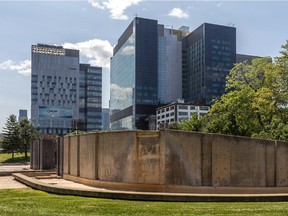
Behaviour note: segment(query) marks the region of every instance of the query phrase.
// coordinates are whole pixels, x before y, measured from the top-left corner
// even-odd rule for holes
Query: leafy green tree
[[[269,58],[262,58],[254,59],[250,65],[246,62],[236,64],[227,77],[226,86],[226,93],[220,99],[215,102],[206,118],[206,122],[205,131],[209,132],[247,136],[259,137],[263,138],[274,139],[287,140],[288,122],[288,71],[288,42],[283,47],[285,51],[279,52],[283,55],[278,57],[273,61]]]
[[[19,134],[20,128],[15,115],[10,115],[7,119],[7,123],[6,121],[5,126],[3,129],[3,134],[4,134],[2,146],[4,152],[11,153],[12,155],[12,159],[14,159],[14,153],[18,151],[20,147],[21,143],[20,132]]]
[[[27,152],[28,154],[28,150],[30,147],[30,143],[34,140],[38,139],[40,137],[39,133],[36,128],[32,125],[33,124],[26,119],[23,119],[20,123],[20,131],[19,129],[21,141],[20,152],[24,152],[25,154],[25,159],[29,158],[28,157]]]
[[[173,122],[169,124],[169,129],[177,130],[190,131],[201,131],[203,129],[203,125],[204,121],[203,117],[198,118],[198,114],[197,113],[193,113],[195,114],[192,114],[192,118],[191,119],[180,123],[176,122]]]
[[[173,122],[169,124],[168,127],[169,129],[176,130],[181,130],[182,128],[181,127],[181,123],[175,122]]]
[[[181,129],[185,131],[201,131],[202,127],[202,117],[198,118],[198,114],[193,112],[192,117],[190,120],[182,122],[180,125],[181,125]]]
[[[1,151],[3,140],[4,139],[0,138],[0,153]]]

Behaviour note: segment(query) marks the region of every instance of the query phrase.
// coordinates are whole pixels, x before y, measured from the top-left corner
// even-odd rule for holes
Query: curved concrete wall
[[[159,191],[182,186],[192,187],[196,186],[231,187],[271,187],[288,186],[288,142],[273,141],[231,136],[166,130],[164,131],[131,131],[105,132],[64,138],[64,178],[66,178],[97,185],[116,187],[132,187],[137,190],[142,188],[147,190],[147,185]]]

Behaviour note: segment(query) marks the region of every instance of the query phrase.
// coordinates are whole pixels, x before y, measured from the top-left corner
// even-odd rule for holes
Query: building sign
[[[35,53],[43,54],[54,55],[63,55],[61,56],[65,55],[65,50],[64,48],[59,46],[57,47],[49,45],[40,44],[38,45],[33,45],[32,48],[32,52]]]
[[[39,117],[56,118],[65,118],[72,119],[73,117],[73,112],[72,108],[63,108],[55,107],[43,106],[39,106]]]

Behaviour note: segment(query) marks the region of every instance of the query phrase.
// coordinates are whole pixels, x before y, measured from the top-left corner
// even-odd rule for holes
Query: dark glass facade
[[[149,115],[154,114],[158,100],[157,88],[158,78],[158,24],[156,20],[145,19],[136,17],[131,23],[119,39],[117,44],[114,49],[113,57],[111,60],[111,89],[110,112],[110,117],[111,129],[115,130],[124,129],[148,129],[148,123],[146,119]]]
[[[183,51],[182,55],[183,63],[183,74],[182,78],[183,82],[183,96],[186,101],[192,101],[209,105],[213,102],[213,99],[218,98],[224,93],[225,87],[226,77],[236,62],[236,29],[237,28],[204,23],[183,40]]]
[[[102,130],[102,67],[94,67],[87,64],[80,64],[80,70],[79,68],[80,73],[79,80],[79,114],[78,129],[88,131],[98,130]]]

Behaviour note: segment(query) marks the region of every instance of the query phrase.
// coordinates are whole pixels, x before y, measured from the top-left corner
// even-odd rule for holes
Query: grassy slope
[[[258,203],[203,203],[159,202],[132,201],[104,199],[54,195],[43,192],[30,189],[14,189],[10,190],[0,190],[0,215],[52,215],[148,215],[211,215],[282,215],[288,215],[288,202]]]
[[[7,154],[9,153],[0,153],[0,163],[22,163],[29,162],[30,160],[30,153],[28,153],[28,158],[29,159],[25,160],[25,155],[24,153],[20,154],[22,153],[15,153],[14,156],[14,160],[12,160],[12,155],[11,153]]]

